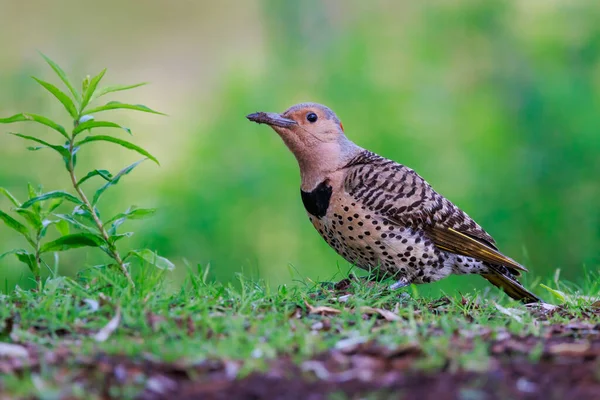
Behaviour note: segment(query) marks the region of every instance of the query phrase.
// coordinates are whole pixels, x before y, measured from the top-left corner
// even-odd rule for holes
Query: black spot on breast
[[[332,193],[332,189],[327,180],[320,183],[315,189],[310,192],[301,191],[301,195],[304,206],[308,213],[320,219],[322,217],[326,215],[329,206]]]

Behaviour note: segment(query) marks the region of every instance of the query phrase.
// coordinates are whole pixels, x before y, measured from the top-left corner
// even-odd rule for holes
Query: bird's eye
[[[307,114],[306,119],[311,123],[313,123],[317,121],[318,117],[314,112],[312,112]]]

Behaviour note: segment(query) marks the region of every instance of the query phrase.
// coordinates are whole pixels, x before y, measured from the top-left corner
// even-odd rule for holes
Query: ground
[[[135,274],[137,287],[131,290],[116,272],[91,269],[74,279],[59,277],[49,280],[41,293],[18,289],[0,298],[0,398],[19,398],[264,399],[531,399],[600,399],[600,302],[597,297],[599,280],[591,277],[581,287],[548,292],[558,305],[521,305],[493,292],[435,298],[421,297],[416,286],[404,291],[388,291],[385,284],[363,281],[351,276],[332,286],[305,281],[293,287],[282,286],[275,288],[241,279],[235,286],[208,282],[206,270],[191,271],[187,282],[176,293],[164,288],[165,274],[141,270]]]

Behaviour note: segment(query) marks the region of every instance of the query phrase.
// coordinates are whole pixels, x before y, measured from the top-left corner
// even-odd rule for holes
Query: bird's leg
[[[392,290],[396,290],[407,286],[411,284],[411,281],[407,278],[405,277],[400,279],[391,285],[390,285],[389,289]]]

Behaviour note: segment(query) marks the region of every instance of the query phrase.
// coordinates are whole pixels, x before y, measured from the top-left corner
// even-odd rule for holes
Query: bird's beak
[[[247,115],[246,118],[257,123],[262,124],[266,124],[272,126],[287,128],[298,124],[296,121],[282,117],[280,114],[274,113],[258,112],[251,114]]]

